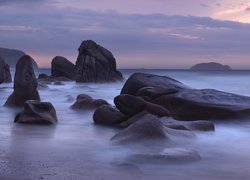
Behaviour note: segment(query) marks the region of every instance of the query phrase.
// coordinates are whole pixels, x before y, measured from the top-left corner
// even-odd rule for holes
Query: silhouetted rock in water
[[[22,51],[13,49],[1,48],[0,49],[0,57],[2,57],[10,67],[15,67],[17,62],[21,57],[25,55],[26,54]],[[33,67],[34,68],[38,68],[38,66],[36,62],[31,58],[32,63]]]
[[[86,110],[95,109],[105,104],[105,105],[109,105],[110,104],[106,101],[102,99],[94,99],[88,95],[84,94],[81,94],[77,96],[77,100],[76,101],[71,107],[72,109],[77,110]]]
[[[103,47],[95,43],[95,42],[91,40],[87,40],[82,42],[78,50],[79,50],[79,54],[76,63],[76,81],[79,82],[111,82],[124,79],[123,78],[121,72],[117,71],[116,66],[116,61],[112,53]]]
[[[57,117],[56,112],[52,104],[48,102],[42,102],[34,100],[29,100],[25,102],[24,106],[24,110],[20,113],[16,115],[14,123],[18,123],[37,124],[56,124],[57,122]]]
[[[214,124],[212,122],[203,120],[193,121],[182,121],[174,120],[173,118],[169,117],[163,117],[159,119],[166,127],[174,129],[185,130],[205,131],[214,131],[215,129]]]
[[[26,55],[25,55],[17,62],[16,66],[16,70],[14,80],[14,92],[10,95],[5,104],[5,106],[23,106],[25,101],[30,100],[40,100],[40,97],[38,92],[37,89],[38,84],[36,79],[32,65],[32,60],[30,56]]]
[[[0,56],[0,84],[3,83],[8,82],[12,82],[12,80],[10,72],[9,65],[5,63],[4,58],[3,60]]]
[[[75,78],[75,65],[69,61],[69,60],[64,57],[60,56],[55,56],[57,57],[54,57],[51,63],[51,75],[54,77],[66,77],[72,80],[76,79]]]
[[[250,97],[233,94],[210,89],[193,89],[177,81],[167,77],[149,74],[139,73],[135,73],[129,78],[122,89],[121,94],[141,95],[146,100],[151,102],[149,103],[160,105],[168,110],[173,118],[181,120],[198,120],[221,119],[226,119],[245,118],[250,117]]]
[[[179,91],[179,90],[189,88],[180,82],[171,78],[164,76],[160,76],[151,74],[141,73],[134,73],[134,74],[130,76],[124,85],[122,89],[121,94],[127,94],[136,95],[139,89],[146,87],[154,87],[161,88],[160,93],[162,93],[162,88],[164,88],[169,93],[173,93]]]
[[[170,114],[168,110],[163,107],[156,104],[151,103],[146,101],[139,97],[134,96],[127,94],[123,94],[116,97],[115,96],[114,102],[117,108],[123,113],[129,116],[130,117],[134,115],[143,111],[147,111],[147,112],[155,115],[159,117],[168,116]]]
[[[164,140],[168,140],[169,138],[165,131],[165,127],[164,126],[159,120],[157,117],[149,114],[147,114],[143,116],[137,121],[128,127],[118,133],[114,136],[113,136],[111,140],[117,143],[123,143],[121,144],[132,143],[136,143],[144,141],[149,141],[157,140],[155,141]]]
[[[105,104],[96,109],[96,110],[93,115],[93,119],[96,124],[109,125],[116,125],[122,122],[128,118],[118,110],[111,106],[112,105],[107,105]]]
[[[176,163],[191,162],[200,160],[201,158],[199,154],[195,151],[190,149],[178,148],[167,148],[162,151],[163,152],[155,153],[157,152],[149,153],[141,153],[129,155],[126,159],[129,162],[135,163],[152,164],[157,164]]]
[[[208,62],[210,63],[203,63],[197,64],[190,68],[192,70],[232,70],[230,66],[226,65],[221,65],[223,64],[212,62]]]
[[[38,79],[48,78],[50,77],[46,74],[42,73],[38,75]]]

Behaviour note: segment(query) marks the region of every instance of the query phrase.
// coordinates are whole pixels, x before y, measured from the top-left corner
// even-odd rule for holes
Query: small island
[[[191,67],[190,70],[232,70],[232,68],[231,67],[227,65],[223,65],[219,63],[214,62],[211,62],[207,63],[203,63],[197,64]]]

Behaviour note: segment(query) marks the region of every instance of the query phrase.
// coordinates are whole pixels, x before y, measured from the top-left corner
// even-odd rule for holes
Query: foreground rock
[[[128,156],[127,161],[135,163],[141,163],[146,164],[144,163],[157,164],[176,163],[190,162],[197,161],[201,159],[200,155],[196,151],[188,149],[180,148],[167,148],[162,151],[163,152],[155,153],[141,153],[135,154]]]
[[[140,96],[151,103],[159,105],[170,111],[170,116],[175,119],[182,120],[199,120],[222,119],[231,119],[246,118],[250,117],[250,97],[243,96],[235,94],[223,92],[215,90],[209,89],[193,89],[177,81],[167,77],[149,74],[135,73],[129,78],[122,89],[121,94],[139,95]]]
[[[96,109],[96,110],[93,115],[93,119],[96,124],[107,125],[117,125],[122,122],[126,120],[128,118],[125,115],[118,110],[114,108],[110,105],[103,105]]]
[[[79,54],[76,63],[76,81],[79,82],[111,82],[119,80],[122,80],[123,78],[122,74],[116,69],[116,61],[112,53],[103,47],[97,44],[93,41],[92,40],[88,40],[82,42],[78,50],[79,50]]]
[[[9,65],[5,63],[5,62],[0,56],[0,84],[3,83],[8,82],[12,82],[12,78],[11,77]]]
[[[77,96],[77,100],[76,101],[71,107],[72,109],[77,110],[86,110],[95,109],[103,105],[108,105],[110,104],[106,101],[102,99],[94,99],[88,95],[85,94],[81,94]]]
[[[230,66],[226,65],[221,65],[223,64],[212,62],[208,62],[210,63],[203,63],[197,64],[190,68],[192,70],[232,70]]]
[[[24,110],[20,113],[16,115],[14,123],[18,123],[37,124],[56,124],[57,122],[57,117],[56,112],[52,104],[48,102],[41,102],[34,100],[28,100],[30,101],[26,101],[24,105]]]
[[[14,92],[10,95],[5,104],[5,106],[23,106],[26,100],[40,100],[40,98],[39,94],[37,90],[37,85],[38,85],[34,72],[32,65],[32,60],[30,56],[26,55],[25,55],[17,62],[16,66],[16,70],[14,80]]]
[[[75,78],[75,65],[69,61],[69,60],[64,57],[60,56],[57,56],[53,58],[51,65],[51,75],[54,77],[66,77],[72,80],[76,79]]]

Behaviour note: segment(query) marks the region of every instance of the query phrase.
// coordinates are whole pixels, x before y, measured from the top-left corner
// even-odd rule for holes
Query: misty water
[[[70,107],[78,94],[87,94],[95,98],[103,98],[113,105],[113,98],[119,94],[124,82],[104,84],[93,84],[89,83],[81,84],[77,84],[73,82],[64,82],[65,85],[49,85],[49,89],[39,90],[42,101],[48,101],[52,103],[57,111],[58,123],[55,127],[49,126],[38,126],[17,124],[13,123],[15,115],[18,110],[9,109],[4,107],[0,107],[0,179],[103,179],[204,179],[249,179],[250,175],[249,167],[250,163],[250,121],[237,120],[227,121],[214,121],[215,125],[215,132],[196,132],[196,138],[171,145],[171,147],[176,147],[187,148],[195,150],[200,154],[201,160],[196,162],[172,164],[156,164],[152,163],[142,164],[131,163],[126,160],[127,156],[139,152],[150,149],[163,149],[167,147],[162,144],[158,144],[135,146],[118,145],[111,142],[109,139],[121,130],[119,129],[95,125],[92,118],[93,111],[88,111],[82,112],[71,110]],[[178,80],[191,87],[198,88],[210,88],[233,93],[250,96],[250,71],[202,71],[164,70],[121,70],[126,78],[134,72],[145,72],[168,76]],[[12,91],[13,83],[0,85],[0,104],[3,105]],[[47,72],[49,75],[49,70],[40,70],[37,74],[41,72]]]

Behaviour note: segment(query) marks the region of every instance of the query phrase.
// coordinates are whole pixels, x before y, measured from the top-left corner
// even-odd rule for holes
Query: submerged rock
[[[60,56],[57,56],[53,58],[51,65],[51,75],[54,77],[65,77],[70,79],[73,80],[75,79],[75,65],[69,61],[69,60],[64,57]]]
[[[134,163],[141,163],[146,164],[144,163],[156,164],[175,163],[181,162],[179,163],[188,162],[197,161],[201,159],[200,155],[196,151],[188,149],[182,148],[167,148],[162,151],[163,152],[155,153],[143,153],[133,154],[127,157],[127,161]]]
[[[56,112],[52,104],[48,102],[42,102],[34,100],[28,100],[30,101],[26,101],[24,105],[24,109],[21,113],[17,114],[17,115],[14,122],[17,123],[39,124],[56,124],[57,122],[57,117]]]
[[[9,65],[6,63],[5,64],[4,58],[3,60],[0,56],[0,84],[3,83],[8,82],[12,82],[12,78],[11,77]]]
[[[87,40],[82,42],[78,50],[79,50],[79,54],[76,63],[76,81],[79,82],[111,82],[119,80],[122,80],[123,78],[122,74],[116,68],[116,61],[112,53],[103,47],[91,40]]]
[[[96,110],[93,115],[93,119],[96,124],[109,125],[116,125],[124,121],[127,117],[119,111],[111,106],[112,105],[103,105],[96,109]]]
[[[29,55],[25,55],[17,62],[16,66],[16,70],[14,80],[14,92],[10,95],[5,104],[5,106],[23,106],[26,100],[39,100],[40,102],[40,97],[38,92],[37,89],[38,84],[36,79],[32,65],[32,59]]]

